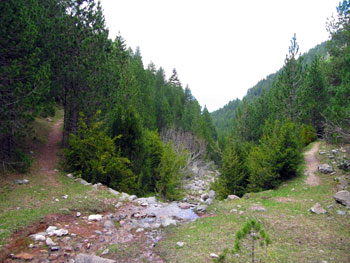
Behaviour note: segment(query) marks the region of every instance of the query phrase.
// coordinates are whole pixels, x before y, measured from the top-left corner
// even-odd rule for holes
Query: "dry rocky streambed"
[[[207,206],[212,203],[215,197],[215,191],[209,191],[210,184],[219,173],[211,168],[212,164],[197,162],[192,167],[193,177],[185,179],[183,186],[186,190],[187,196],[180,202],[161,202],[154,197],[142,198],[124,193],[120,193],[101,184],[92,185],[81,179],[74,179],[79,183],[83,184],[95,191],[108,190],[115,198],[105,199],[106,203],[114,206],[114,211],[100,214],[85,214],[78,211],[67,215],[57,214],[48,215],[38,223],[18,233],[16,238],[9,245],[7,249],[10,252],[4,262],[74,262],[78,263],[115,262],[164,262],[153,250],[157,243],[163,236],[164,228],[193,221],[205,214]],[[137,252],[130,256],[129,246],[137,246]],[[15,251],[18,246],[26,248],[15,253],[11,253],[11,250]],[[74,180],[72,174],[66,175]],[[62,198],[69,198],[68,194]]]

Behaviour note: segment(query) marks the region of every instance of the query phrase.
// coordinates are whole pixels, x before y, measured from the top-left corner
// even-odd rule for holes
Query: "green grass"
[[[57,172],[49,178],[45,171],[41,171],[36,161],[34,161],[33,165],[28,173],[24,174],[17,174],[9,173],[5,175],[0,175],[0,250],[2,245],[8,242],[8,238],[15,232],[32,224],[52,213],[70,213],[74,211],[87,212],[93,212],[97,213],[106,210],[113,210],[112,206],[104,202],[105,198],[110,199],[114,197],[106,190],[101,190],[97,191],[90,186],[85,186],[65,176],[64,172]],[[39,119],[34,122],[35,138],[32,142],[36,148],[44,144],[52,125],[44,119]],[[29,179],[30,183],[26,185],[17,185],[13,180],[23,178]],[[63,110],[57,110],[58,117],[51,118],[55,120],[62,118]],[[66,200],[61,197],[65,195],[69,195]],[[54,200],[59,198],[59,202]]]
[[[203,218],[192,223],[181,226],[175,229],[169,229],[166,238],[160,241],[157,247],[157,252],[169,262],[179,263],[184,262],[213,262],[210,257],[210,253],[220,254],[226,248],[233,249],[235,234],[251,217],[262,223],[263,227],[270,236],[273,242],[267,252],[267,258],[262,262],[320,262],[324,261],[333,262],[350,262],[350,214],[343,216],[337,214],[336,210],[346,210],[343,206],[334,203],[333,194],[334,181],[332,176],[319,174],[321,181],[321,186],[311,187],[305,184],[305,176],[300,176],[282,184],[278,189],[249,194],[249,199],[244,198],[240,200],[216,202],[210,209],[216,214],[211,217]],[[329,212],[324,215],[311,214],[309,210],[317,201]],[[266,208],[267,212],[250,211],[250,207],[254,204],[261,204]],[[183,248],[177,249],[175,244],[180,241],[186,243]],[[234,208],[245,213],[242,215],[229,212]],[[249,262],[241,257],[233,262]],[[330,204],[335,204],[334,209],[326,209]],[[237,208],[238,204],[242,208]]]

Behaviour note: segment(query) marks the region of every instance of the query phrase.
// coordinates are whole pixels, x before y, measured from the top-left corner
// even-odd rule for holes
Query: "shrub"
[[[241,196],[246,192],[246,188],[248,184],[249,173],[247,165],[247,159],[250,148],[250,144],[246,143],[239,142],[238,140],[230,139],[225,147],[222,159],[221,175],[219,177],[211,187],[218,193],[218,198],[226,198],[228,194],[233,194]]]
[[[185,154],[176,154],[173,150],[172,143],[170,142],[164,145],[164,149],[158,169],[159,176],[159,180],[157,180],[156,185],[157,190],[160,195],[170,200],[176,200],[181,198],[182,196],[180,187],[181,183],[182,176],[181,172],[181,168],[185,166],[186,162],[186,158]]]
[[[118,137],[112,138],[108,137],[105,130],[102,127],[104,123],[96,121],[101,112],[99,110],[92,120],[90,127],[87,124],[83,113],[80,114],[79,127],[76,135],[71,134],[69,149],[65,149],[65,156],[67,164],[74,174],[92,183],[100,182],[113,188],[122,191],[131,193],[135,191],[135,177],[129,167],[130,163],[128,159],[120,156],[119,151],[116,150],[115,145],[115,140],[119,139]]]
[[[282,181],[297,175],[298,167],[302,161],[300,137],[298,136],[299,132],[294,123],[288,120],[283,123],[276,121],[273,123],[267,122],[265,126],[263,135],[259,145],[254,147],[250,153],[248,159],[248,164],[250,172],[249,185],[250,190],[257,191],[274,188],[278,186]]]
[[[312,126],[308,125],[303,125],[301,133],[302,141],[303,145],[306,146],[317,139],[316,132],[316,131]]]

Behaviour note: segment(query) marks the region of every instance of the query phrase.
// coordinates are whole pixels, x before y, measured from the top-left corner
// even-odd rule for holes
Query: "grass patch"
[[[249,219],[253,218],[257,220],[271,237],[272,243],[267,253],[265,262],[320,262],[324,261],[333,262],[350,262],[350,217],[349,210],[345,210],[344,206],[335,203],[333,197],[334,193],[333,188],[334,184],[333,177],[329,175],[318,174],[321,180],[320,186],[311,187],[305,184],[306,176],[302,175],[283,183],[278,189],[255,193],[251,193],[240,200],[215,202],[212,208],[216,210],[216,216],[200,219],[190,224],[183,225],[177,228],[167,230],[167,237],[159,242],[156,248],[158,253],[169,262],[191,262],[195,263],[206,262],[213,262],[210,257],[210,253],[220,254],[226,248],[232,249],[234,245],[235,234]],[[317,201],[327,210],[327,214],[321,215],[312,214],[308,211]],[[249,208],[254,204],[260,204],[268,210],[264,212],[253,211]],[[181,249],[176,249],[176,242],[185,242],[185,246]],[[337,210],[348,211],[345,216],[337,215]],[[243,215],[229,212],[233,209],[243,211]],[[248,262],[241,256],[234,262]],[[319,155],[320,160],[325,162],[330,160]],[[322,147],[334,148],[334,146],[327,146],[322,143]],[[332,204],[334,208],[327,208]],[[313,146],[309,146],[306,151]]]

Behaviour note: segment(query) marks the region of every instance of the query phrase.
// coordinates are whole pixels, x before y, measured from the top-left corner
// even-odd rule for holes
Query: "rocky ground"
[[[208,204],[212,203],[215,197],[215,191],[209,191],[210,182],[218,175],[216,171],[210,169],[210,164],[196,162],[193,166],[193,176],[185,180],[184,184],[187,194],[183,201],[167,203],[158,201],[155,197],[139,198],[107,188],[115,197],[104,201],[114,206],[115,211],[99,214],[85,214],[78,212],[66,215],[54,214],[48,215],[38,223],[16,234],[18,238],[14,237],[7,249],[10,252],[4,262],[19,262],[23,261],[38,262],[112,262],[116,259],[126,262],[164,262],[153,250],[157,243],[162,237],[164,228],[181,224],[195,220],[204,214]],[[139,252],[131,257],[126,253],[120,253],[119,248],[124,244],[137,244]],[[88,187],[95,191],[106,190],[105,186],[98,184],[92,185],[81,179],[74,179],[71,174],[67,174],[71,179]],[[10,253],[18,246],[18,242],[26,243],[26,248],[16,253]],[[27,181],[17,181],[16,184],[27,184]],[[104,260],[111,259],[111,261]]]

